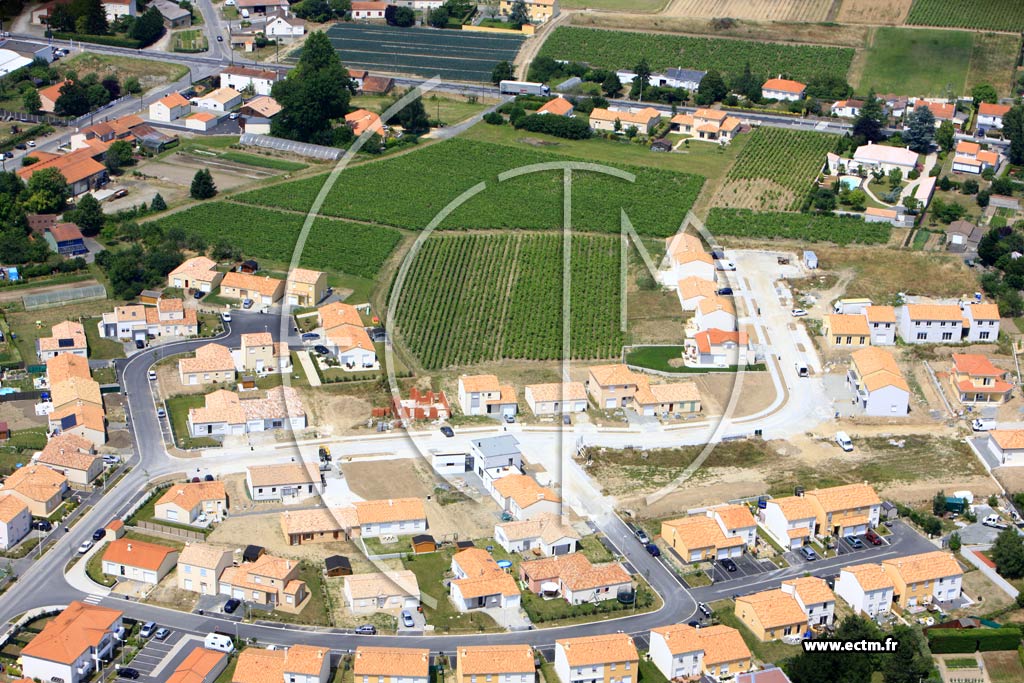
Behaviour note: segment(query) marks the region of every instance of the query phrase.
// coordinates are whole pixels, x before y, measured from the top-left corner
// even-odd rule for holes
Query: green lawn
[[[736,629],[739,631],[745,643],[755,657],[763,662],[780,662],[799,653],[801,649],[799,645],[788,645],[780,641],[762,642],[735,616],[733,600],[723,600],[709,604],[716,616],[721,623]]]
[[[120,356],[115,355],[117,352],[111,345],[120,343],[99,339],[96,325],[97,315],[110,311],[122,302],[110,300],[96,300],[25,312],[16,310],[8,311],[6,316],[10,331],[18,335],[15,343],[22,358],[28,364],[39,364],[35,343],[37,338],[50,336],[52,326],[63,321],[80,321],[85,328],[90,358],[104,358],[123,357],[123,347]]]
[[[98,324],[101,318],[89,318],[82,321],[84,326],[88,345],[88,351],[90,359],[104,359],[125,358],[125,353],[123,344],[115,339],[103,338],[99,336]]]
[[[597,535],[590,535],[582,538],[579,544],[579,551],[593,563],[601,563],[613,561],[614,557],[600,541]]]
[[[86,567],[86,574],[95,582],[108,587],[113,586],[116,582],[116,578],[102,572],[102,562],[103,550],[94,553],[87,562]]]
[[[665,372],[684,374],[691,373],[720,372],[736,372],[738,366],[707,368],[693,368],[680,365],[676,366],[670,365],[670,361],[680,359],[684,350],[684,346],[649,346],[647,347],[636,347],[625,356],[627,364]],[[764,371],[767,367],[763,364],[748,365],[745,371]]]
[[[194,438],[189,435],[187,418],[189,409],[205,406],[205,396],[201,394],[188,395],[171,397],[165,402],[168,415],[176,443],[180,448],[194,448],[213,447],[221,445],[219,441],[208,437],[202,437]]]
[[[308,562],[300,562],[298,578],[306,583],[310,596],[305,606],[297,614],[276,610],[271,613],[270,618],[276,621],[301,625],[330,626],[333,622],[329,606],[324,597],[323,576],[318,567]],[[259,612],[251,612],[257,618],[262,618]]]
[[[947,668],[955,669],[964,668],[978,668],[978,661],[973,657],[963,657],[961,658],[956,658],[946,659],[945,662]]]
[[[478,102],[469,102],[466,98],[431,95],[422,100],[427,116],[432,120],[439,120],[446,125],[452,125],[460,122],[487,109],[489,105]],[[381,113],[395,102],[394,98],[386,96],[368,95],[358,95],[351,99],[350,104],[352,108],[362,108],[377,113]]]
[[[398,538],[396,543],[385,544],[381,542],[379,538],[371,537],[362,539],[366,546],[368,552],[372,555],[378,555],[400,553],[409,553],[413,550],[411,542],[411,537],[405,536]]]
[[[653,662],[645,658],[641,658],[639,664],[638,681],[641,683],[668,683],[666,678]]]
[[[163,494],[166,487],[161,487],[161,489],[154,495],[125,522],[130,526],[134,526],[140,521],[152,522],[171,527],[205,534],[207,535],[212,532],[211,528],[200,528],[156,518],[155,511],[155,506],[157,502]]]
[[[138,78],[145,90],[158,85],[176,81],[188,73],[188,68],[183,65],[170,62],[94,53],[88,51],[64,59],[53,65],[61,75],[71,70],[80,75],[95,73],[102,77],[106,75],[116,75],[122,82],[132,77]]]
[[[251,154],[233,151],[229,151],[219,154],[220,158],[230,161],[257,167],[265,168],[284,171],[298,171],[307,168],[307,164],[275,158],[270,156],[264,155]]]
[[[919,96],[943,96],[958,95],[964,92],[974,44],[974,35],[970,32],[881,27],[876,30],[873,45],[868,48],[865,68],[859,83],[855,85],[858,92],[867,92],[870,87],[881,93],[892,92],[913,93]]]
[[[202,31],[198,29],[177,32],[173,36],[173,51],[178,52],[194,53],[204,51],[208,49],[208,41]]]
[[[550,662],[544,661],[540,666],[541,673],[545,682],[546,683],[560,683],[560,680],[554,668],[554,664]]]
[[[556,621],[558,626],[588,622],[648,611],[654,607],[657,601],[653,593],[642,580],[638,580],[638,586],[635,606],[622,604],[615,598],[596,603],[587,603],[572,605],[560,598],[547,600],[527,590],[522,593],[522,607],[535,625],[554,626]]]
[[[291,386],[295,387],[308,386],[308,382],[303,365],[299,362],[297,354],[300,352],[291,351],[292,367],[292,371],[288,373],[291,377]],[[256,379],[256,386],[260,389],[264,390],[283,385],[283,373],[272,373]]]
[[[424,601],[423,610],[428,623],[442,633],[464,631],[476,632],[497,629],[497,625],[491,617],[478,611],[464,613],[457,611],[453,603],[449,600],[448,591],[442,582],[451,565],[451,558],[454,554],[452,547],[433,553],[408,556],[402,559],[404,568],[413,571],[416,576],[421,594],[432,600],[433,606]]]

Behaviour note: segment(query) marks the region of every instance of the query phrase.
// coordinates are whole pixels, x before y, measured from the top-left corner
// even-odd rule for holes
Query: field
[[[416,230],[424,228],[447,203],[483,181],[488,187],[448,216],[440,227],[444,229],[551,229],[562,225],[563,204],[562,197],[563,175],[559,170],[532,173],[498,183],[497,174],[532,164],[567,160],[562,156],[453,138],[404,155],[361,165],[345,171],[324,204],[321,214],[379,223]],[[620,231],[620,209],[625,210],[640,234],[663,236],[673,235],[698,196],[703,178],[655,169],[616,165],[637,176],[634,188],[624,179],[596,173],[576,172],[573,177],[573,225],[582,230],[613,232]],[[306,212],[327,176],[321,175],[276,185],[235,196],[238,201]]]
[[[835,21],[842,23],[889,24],[899,25],[903,24],[910,9],[913,0],[843,0]]]
[[[522,36],[395,27],[348,23],[337,23],[327,29],[327,34],[344,64],[374,71],[409,74],[429,78],[436,75],[448,80],[479,81],[489,82],[493,68],[501,60],[513,61],[523,41]]]
[[[796,131],[762,127],[751,133],[751,138],[726,177],[726,181],[716,197],[716,205],[761,210],[798,210],[822,166],[826,154],[836,148],[837,136],[806,131]]]
[[[830,3],[813,0],[671,0],[662,14],[669,16],[697,17],[706,18],[730,17],[736,19],[760,21],[801,22],[816,22],[825,21],[829,13]]]
[[[1024,4],[1017,0],[914,0],[906,24],[960,28],[987,29],[1020,33],[1024,28]]]
[[[453,125],[487,109],[489,105],[479,102],[472,102],[453,96],[437,95],[431,94],[422,99],[427,114],[433,120],[438,120],[447,125]],[[394,98],[388,96],[361,95],[351,98],[350,103],[351,108],[362,108],[379,113],[395,102]]]
[[[986,652],[982,655],[989,678],[994,683],[1012,683],[1024,680],[1024,668],[1020,655],[1017,651],[1007,651],[1003,652]]]
[[[1021,41],[1020,36],[997,33],[975,33],[973,49],[964,92],[970,92],[976,84],[989,83],[995,87],[1000,96],[1012,96],[1011,83],[1015,70],[1017,57],[1020,53]]]
[[[286,263],[290,261],[305,216],[226,202],[213,202],[196,205],[186,210],[168,215],[154,222],[164,229],[179,227],[191,234],[201,234],[211,244],[226,238],[248,257],[263,258]],[[303,266],[371,278],[375,277],[379,268],[401,239],[401,233],[389,228],[318,218],[311,229],[301,260]]]
[[[881,223],[866,223],[858,217],[793,213],[756,213],[742,209],[712,208],[705,225],[716,236],[728,235],[755,238],[782,238],[816,242],[821,241],[844,245],[853,243],[868,244],[884,244],[888,242],[891,232],[891,226]]]
[[[666,5],[666,0],[567,0],[559,3],[562,9],[591,9],[607,11],[642,12],[656,12]]]
[[[177,52],[192,53],[202,52],[208,50],[208,40],[200,29],[191,30],[181,31],[173,34],[173,51]]]
[[[678,35],[601,30],[560,26],[548,38],[538,54],[559,59],[587,62],[593,66],[612,69],[633,67],[642,56],[647,59],[652,69],[656,70],[683,65],[693,69],[716,69],[726,74],[740,73],[748,62],[757,70],[805,81],[816,76],[846,76],[854,53],[853,49],[800,45],[784,45],[760,42],[712,39]]]
[[[483,235],[482,234],[433,236],[418,255],[405,282],[396,313],[400,337],[424,367],[431,369],[500,359],[553,360],[562,357],[562,260],[560,235],[515,234]],[[618,353],[624,340],[619,328],[619,240],[601,236],[577,236],[573,237],[571,313],[571,356],[580,359],[609,358]]]
[[[81,76],[90,73],[95,73],[101,77],[108,75],[115,75],[123,82],[132,77],[137,78],[144,89],[176,81],[188,73],[187,67],[176,63],[84,52],[62,60],[53,66],[62,74],[73,71]]]
[[[922,96],[940,96],[955,95],[963,92],[974,44],[974,36],[967,32],[882,27],[876,31],[872,45],[867,50],[865,67],[859,83],[855,85],[859,92],[873,88],[879,93],[897,92],[918,93]],[[1010,80],[1008,72],[1002,80]]]

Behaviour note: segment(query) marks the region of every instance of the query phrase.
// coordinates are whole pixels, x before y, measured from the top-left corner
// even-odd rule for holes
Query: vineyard
[[[595,67],[614,69],[631,68],[644,56],[654,70],[682,66],[686,68],[707,70],[715,69],[726,74],[741,73],[747,63],[760,72],[784,75],[805,82],[817,76],[834,76],[846,79],[854,53],[854,49],[800,45],[789,45],[741,40],[713,39],[669,34],[628,32],[560,26],[545,41],[539,54],[557,59],[586,62]]]
[[[427,370],[504,359],[547,360],[562,358],[562,253],[560,236],[531,234],[432,235],[416,258],[405,281],[396,312],[398,335]],[[625,340],[619,328],[619,240],[597,236],[575,236],[572,243],[571,354],[574,359],[605,359],[617,356]]]
[[[321,209],[324,215],[356,219],[411,229],[423,229],[446,204],[483,180],[488,187],[460,207],[443,221],[441,229],[551,229],[563,226],[562,171],[556,170],[533,173],[499,183],[496,176],[504,171],[542,162],[569,161],[568,157],[457,138],[407,154],[345,170]],[[620,231],[620,209],[625,209],[640,235],[665,236],[673,234],[695,201],[703,183],[702,177],[651,168],[623,166],[617,166],[636,175],[636,183],[599,173],[576,171],[573,176],[573,224],[578,230],[612,232]],[[322,175],[268,187],[236,196],[237,201],[302,211],[308,210],[327,175]]]
[[[166,216],[152,223],[166,230],[177,227],[189,234],[200,234],[210,245],[224,240],[238,248],[246,257],[261,258],[285,263],[290,262],[305,216],[225,202],[202,203]],[[318,218],[312,226],[300,262],[302,266],[370,278],[376,277],[378,270],[402,237],[399,231],[384,227],[370,226],[344,221]]]
[[[1019,33],[1024,31],[1024,4],[1019,0],[914,0],[906,24],[960,28],[986,29]]]
[[[834,149],[837,141],[836,136],[813,132],[761,127],[752,133],[749,141],[726,177],[726,181],[715,196],[715,205],[764,210],[798,210],[824,162],[826,154]]]
[[[742,20],[792,22],[818,22],[825,21],[829,11],[829,5],[815,0],[671,0],[663,13],[665,16],[698,17],[710,19],[718,17],[729,17]]]
[[[839,245],[856,244],[884,244],[888,242],[892,227],[883,223],[866,223],[860,217],[849,216],[785,213],[758,213],[741,209],[712,208],[705,225],[716,236],[729,235],[741,237],[794,239],[813,242],[831,242]]]

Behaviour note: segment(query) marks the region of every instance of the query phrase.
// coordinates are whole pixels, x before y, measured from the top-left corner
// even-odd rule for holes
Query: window
[[[917,333],[916,338],[918,340],[926,340],[927,338],[927,334],[922,332],[918,332],[920,333]]]
[[[610,666],[610,670],[615,671],[617,667],[617,663],[612,662]]]
[[[263,489],[262,487],[257,489],[257,492],[261,494],[263,493]]]
[[[192,568],[191,565],[183,565],[184,569],[183,572],[187,574],[191,573]]]
[[[205,568],[200,568],[200,569],[199,573],[201,577],[205,577],[207,574],[207,569]]]
[[[950,332],[946,332],[942,333],[942,340],[944,341],[948,341],[952,339],[952,333]]]
[[[984,331],[980,332],[979,337],[980,339],[985,340],[989,339],[990,334],[991,333],[987,331]]]

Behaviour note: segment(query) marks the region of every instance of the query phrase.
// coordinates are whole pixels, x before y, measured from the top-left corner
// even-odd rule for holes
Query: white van
[[[232,639],[227,635],[216,633],[211,633],[206,636],[204,643],[205,648],[219,651],[227,653],[233,652],[235,648]]]
[[[993,418],[986,418],[977,418],[971,422],[972,430],[976,432],[990,431],[996,428],[996,420]]]
[[[840,431],[835,434],[834,440],[836,444],[838,444],[841,449],[846,452],[850,452],[854,450],[852,441],[848,435],[844,432]]]
[[[248,9],[243,8],[240,13],[243,18],[249,18],[250,14]]]

